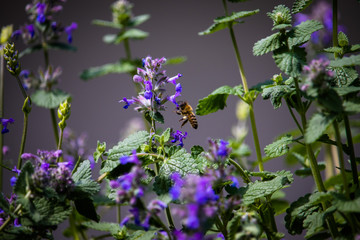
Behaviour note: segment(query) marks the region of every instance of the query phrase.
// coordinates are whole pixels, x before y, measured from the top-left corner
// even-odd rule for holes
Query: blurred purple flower
[[[7,129],[8,125],[8,124],[12,124],[14,123],[14,119],[12,118],[7,119],[3,118],[0,118],[1,123],[3,127],[2,131],[0,132],[3,134],[8,133],[9,131],[8,127]]]
[[[68,36],[67,41],[68,39],[68,43],[72,43],[72,31],[77,29],[78,26],[77,23],[73,22],[73,23],[65,28],[65,31]]]
[[[178,145],[182,147],[184,146],[183,139],[185,139],[187,136],[187,132],[182,133],[180,130],[177,130],[176,132],[172,134],[173,140],[170,141],[173,143],[177,143],[175,142],[179,141],[179,144]]]
[[[45,12],[46,4],[40,3],[40,2],[36,4],[37,18],[36,18],[39,23],[43,24],[46,20]]]

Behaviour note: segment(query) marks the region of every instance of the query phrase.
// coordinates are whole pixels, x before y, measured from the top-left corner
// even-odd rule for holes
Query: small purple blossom
[[[29,24],[31,25],[27,25],[27,27],[26,27],[28,31],[30,34],[31,38],[33,38],[35,34],[35,29],[33,24]]]
[[[176,82],[179,78],[183,76],[182,74],[178,73],[177,75],[172,77],[167,80],[167,82],[174,84],[176,87]]]
[[[187,206],[188,212],[188,216],[186,220],[185,221],[185,225],[190,229],[195,229],[199,228],[200,224],[198,217],[198,213],[199,207],[197,204],[188,204]]]
[[[229,143],[221,139],[219,144],[217,145],[219,146],[217,151],[217,155],[220,157],[225,157],[229,155],[229,149],[227,147]]]
[[[170,141],[173,143],[177,143],[175,142],[179,141],[179,144],[178,145],[182,147],[184,146],[183,139],[185,139],[187,136],[187,132],[184,132],[184,133],[179,130],[176,131],[176,132],[172,134],[172,136],[174,139]]]
[[[72,31],[77,29],[78,26],[77,23],[73,22],[73,23],[65,28],[65,32],[66,32],[68,36],[67,41],[68,39],[68,43],[72,43]]]
[[[8,124],[12,124],[14,123],[14,119],[12,118],[7,119],[3,118],[0,118],[1,123],[3,127],[2,131],[0,132],[3,134],[8,133],[9,131],[8,127],[7,129],[8,125]]]
[[[152,90],[152,85],[151,81],[144,81],[145,87],[144,97],[147,99],[151,99],[153,95]]]
[[[10,180],[10,184],[13,188],[15,186],[17,179],[14,175],[13,178],[12,176]]]
[[[144,81],[143,77],[142,77],[139,75],[134,75],[133,77],[133,81],[139,83],[143,83]]]
[[[239,182],[237,178],[233,176],[231,176],[231,179],[233,183],[229,186],[231,186],[237,188],[239,188],[240,187]]]
[[[136,150],[133,150],[132,155],[128,156],[124,156],[120,157],[120,163],[124,165],[128,163],[139,164],[140,164],[139,158],[138,160],[136,153],[137,155]]]
[[[46,20],[45,12],[46,4],[41,3],[37,3],[36,7],[37,13],[37,18],[36,18],[39,23],[43,24]]]
[[[169,193],[173,200],[177,200],[180,196],[181,190],[182,185],[183,187],[183,180],[181,179],[181,175],[177,172],[173,172],[175,173],[171,174],[170,178],[174,183],[174,185],[170,188]]]
[[[135,103],[135,100],[131,99],[128,99],[124,97],[123,100],[118,101],[121,102],[125,102],[125,106],[122,107],[125,109],[127,109],[131,104]]]

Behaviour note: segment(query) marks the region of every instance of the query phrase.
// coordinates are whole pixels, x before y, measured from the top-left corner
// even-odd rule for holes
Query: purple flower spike
[[[3,134],[10,132],[9,131],[9,129],[7,127],[9,123],[12,124],[14,123],[14,119],[12,118],[7,119],[1,118],[0,119],[2,126],[3,124],[3,128],[1,132]]]
[[[71,25],[65,28],[65,32],[66,32],[68,36],[67,41],[68,39],[68,43],[72,43],[72,31],[76,29],[77,29],[78,26],[77,23],[73,22]]]
[[[229,148],[228,150],[227,146],[229,143],[223,140],[220,140],[219,147],[218,152],[217,150],[217,155],[220,157],[226,157],[229,153]]]
[[[144,81],[145,87],[144,97],[147,99],[151,99],[153,94],[152,91],[152,87],[153,89],[151,81]]]
[[[35,29],[33,24],[29,24],[31,25],[27,25],[27,29],[30,34],[31,38],[33,38],[35,34]]]
[[[200,224],[199,220],[197,216],[198,212],[198,208],[199,208],[197,204],[189,204],[188,207],[188,218],[186,220],[186,226],[191,229],[195,229],[199,228]]]
[[[42,3],[37,3],[36,7],[37,9],[37,18],[36,18],[39,23],[43,24],[46,20],[45,11],[46,5]]]

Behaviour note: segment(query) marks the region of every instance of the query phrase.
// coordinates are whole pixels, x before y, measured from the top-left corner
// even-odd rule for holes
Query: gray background
[[[181,82],[183,87],[182,98],[187,100],[195,108],[198,100],[206,96],[215,89],[223,85],[235,86],[241,82],[234,53],[228,31],[224,30],[208,36],[198,36],[198,32],[206,30],[214,18],[223,15],[222,1],[218,0],[166,0],[146,1],[134,0],[133,13],[137,15],[148,13],[152,18],[138,28],[151,33],[148,39],[130,42],[133,57],[144,57],[148,55],[155,57],[187,56],[187,61],[180,65],[166,66],[169,77],[182,72]],[[77,133],[88,132],[88,148],[95,149],[97,140],[106,142],[109,148],[119,140],[121,131],[130,119],[140,115],[131,109],[126,110],[117,102],[124,97],[135,96],[131,78],[127,75],[110,75],[85,82],[79,79],[79,73],[87,68],[115,61],[125,55],[123,46],[108,45],[102,42],[102,35],[115,32],[111,29],[90,24],[93,19],[111,20],[110,4],[114,1],[104,0],[71,0],[64,5],[64,9],[59,16],[64,25],[68,25],[75,20],[79,27],[73,34],[73,45],[79,49],[76,53],[55,51],[50,52],[50,64],[63,67],[63,73],[59,87],[71,93],[73,97],[71,117],[67,125]],[[245,19],[245,24],[235,25],[235,32],[249,85],[251,86],[268,79],[279,72],[270,54],[259,57],[252,56],[252,47],[255,42],[271,34],[272,22],[266,15],[276,4],[284,4],[291,7],[293,1],[255,1],[239,4],[228,4],[230,12],[244,10],[260,9],[260,13]],[[227,139],[231,134],[231,126],[236,124],[235,109],[237,99],[229,96],[227,109],[207,116],[198,116],[199,127],[196,131],[187,125],[182,129],[188,131],[188,137],[185,141],[185,146],[201,145],[207,150],[207,137]],[[276,136],[295,127],[285,107],[274,110],[269,101],[264,101],[260,96],[255,103],[255,113],[259,136],[262,149],[273,141]],[[13,117],[16,123],[10,126],[10,132],[4,136],[5,142],[10,148],[11,152],[7,159],[16,162],[22,129],[22,110],[23,98],[14,78],[5,72],[5,118]],[[29,118],[28,141],[24,152],[34,152],[38,149],[54,149],[55,145],[49,111],[34,106]],[[14,24],[15,30],[28,20],[23,7],[30,1],[18,0],[2,0],[0,11],[0,25]],[[347,33],[352,43],[360,42],[358,31],[358,14],[360,6],[355,0],[339,1],[340,9],[340,24],[347,25]],[[287,192],[287,199],[294,200],[313,189],[313,180],[297,178]],[[31,57],[27,56],[20,60],[23,68],[37,70],[39,66],[44,66],[43,54],[39,52]],[[169,103],[165,118],[166,122],[163,127],[179,128],[178,117],[173,111],[173,105]],[[279,158],[265,164],[265,169],[271,171],[282,170],[285,166],[283,159]],[[245,142],[253,149],[251,131]],[[16,43],[19,49],[24,48],[20,40]],[[283,215],[278,218],[279,223],[283,222]],[[280,231],[287,232],[281,226]]]

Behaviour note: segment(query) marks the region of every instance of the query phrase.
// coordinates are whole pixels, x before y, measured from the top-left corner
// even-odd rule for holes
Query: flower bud
[[[6,65],[8,70],[12,75],[17,76],[18,76],[21,71],[20,63],[18,61],[18,51],[15,50],[15,46],[14,43],[10,44],[9,41],[6,46],[4,48],[4,58],[6,61]]]

